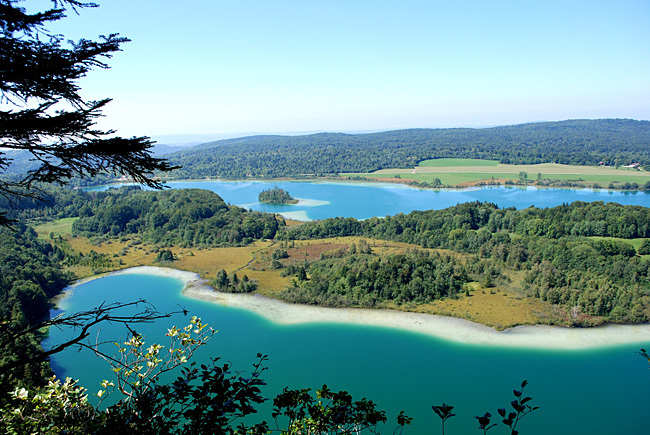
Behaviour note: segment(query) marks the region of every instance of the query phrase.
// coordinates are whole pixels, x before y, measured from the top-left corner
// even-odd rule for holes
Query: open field
[[[36,226],[34,228],[39,238],[49,238],[51,233],[55,236],[70,236],[72,232],[72,225],[78,218],[75,217],[71,218],[65,218],[49,222],[44,223]]]
[[[162,264],[155,262],[157,248],[143,243],[136,239],[128,240],[111,240],[93,244],[86,238],[66,236],[56,242],[69,249],[85,253],[93,252],[104,254],[113,261],[113,266],[101,270],[105,272],[139,266],[165,266],[198,273],[204,280],[214,279],[218,270],[225,269],[229,274],[236,272],[240,278],[245,275],[258,282],[258,293],[273,297],[291,284],[291,277],[282,277],[280,270],[271,269],[272,254],[277,249],[285,249],[290,257],[280,260],[285,265],[317,260],[323,252],[346,249],[354,243],[359,244],[360,237],[347,237],[290,242],[286,247],[272,241],[259,241],[249,246],[205,249],[193,249],[171,248],[178,260]],[[567,317],[563,310],[538,299],[525,297],[516,285],[483,288],[477,283],[471,283],[470,297],[463,295],[456,299],[449,299],[423,305],[392,305],[385,307],[398,310],[458,317],[501,329],[523,324],[560,323]],[[420,247],[404,243],[365,239],[375,255],[393,254]],[[81,277],[89,277],[97,272],[86,266],[74,266],[69,269]],[[514,277],[513,283],[520,280]]]
[[[380,179],[386,178],[393,179],[397,177],[408,180],[431,182],[438,177],[443,185],[455,186],[482,181],[518,181],[520,172],[526,172],[529,182],[536,181],[540,173],[542,179],[584,182],[589,185],[596,183],[605,188],[611,183],[636,183],[640,185],[650,181],[650,172],[626,168],[617,169],[612,167],[563,165],[552,163],[533,165],[518,165],[500,164],[494,161],[463,159],[438,159],[424,161],[412,169],[384,169],[371,173],[340,174],[344,176],[356,176]]]

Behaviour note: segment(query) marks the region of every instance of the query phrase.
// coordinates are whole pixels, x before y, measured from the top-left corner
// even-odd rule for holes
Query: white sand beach
[[[569,328],[539,325],[533,326],[520,326],[503,331],[498,331],[489,327],[462,319],[424,314],[388,310],[354,309],[346,308],[342,309],[292,304],[255,294],[233,294],[218,292],[205,284],[196,273],[161,267],[142,266],[115,272],[115,274],[141,273],[175,278],[185,282],[183,293],[188,297],[212,302],[224,306],[249,310],[280,324],[319,323],[340,323],[366,325],[401,329],[429,335],[443,339],[462,343],[493,346],[575,350],[637,343],[641,344],[650,342],[650,324],[634,325],[610,325],[592,328]]]

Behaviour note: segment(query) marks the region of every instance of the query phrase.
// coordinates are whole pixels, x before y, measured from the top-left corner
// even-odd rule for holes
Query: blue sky
[[[103,0],[100,8],[82,10],[78,17],[73,12],[53,29],[71,38],[96,38],[98,34],[119,33],[133,40],[110,61],[110,70],[94,71],[80,83],[88,98],[114,98],[99,126],[117,129],[121,135],[212,134],[242,134],[268,132],[369,131],[430,127],[486,126],[579,118],[619,118],[650,119],[650,0],[475,1],[357,0],[336,1],[160,0]],[[24,6],[35,5],[46,0],[28,0]]]

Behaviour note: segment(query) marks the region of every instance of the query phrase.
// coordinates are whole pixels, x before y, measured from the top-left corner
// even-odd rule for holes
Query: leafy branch
[[[528,404],[533,398],[524,395],[523,392],[528,383],[525,379],[521,385],[521,389],[512,391],[516,399],[510,402],[513,411],[507,413],[505,408],[498,409],[498,413],[502,418],[502,423],[510,429],[510,435],[518,435],[519,431],[515,429],[522,419],[533,411],[537,410],[539,407],[532,407]],[[444,435],[445,431],[445,421],[456,415],[450,412],[455,408],[444,403],[441,405],[431,407],[441,420],[442,424],[442,434]],[[491,424],[491,419],[492,415],[487,411],[484,415],[475,417],[479,424],[478,429],[483,431],[483,434],[486,435],[489,430],[498,425],[496,424]]]
[[[17,327],[7,322],[0,324],[0,346],[5,346],[28,335],[50,327],[55,327],[61,329],[65,327],[72,328],[76,333],[73,337],[54,346],[50,349],[25,358],[14,358],[3,363],[0,367],[0,377],[13,369],[36,362],[44,361],[51,356],[75,345],[96,350],[96,345],[91,345],[86,342],[90,335],[92,327],[103,322],[130,325],[144,323],[151,323],[162,318],[167,318],[179,313],[188,313],[184,310],[166,313],[159,313],[152,304],[143,299],[131,302],[104,304],[90,310],[82,311],[67,315],[62,315],[24,327]],[[120,311],[132,307],[137,308],[138,313],[123,315]]]

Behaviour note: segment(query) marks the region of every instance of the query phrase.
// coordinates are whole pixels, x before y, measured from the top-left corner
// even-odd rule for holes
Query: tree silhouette
[[[52,0],[53,7],[43,12],[29,13],[14,0],[0,0],[0,150],[0,175],[6,173],[16,155],[9,152],[15,150],[29,153],[34,166],[21,176],[0,179],[0,193],[15,205],[21,197],[41,198],[37,186],[39,182],[64,184],[75,176],[93,176],[102,172],[129,176],[135,181],[151,187],[163,187],[153,176],[154,171],[168,171],[175,168],[163,159],[153,158],[150,149],[154,143],[147,137],[123,138],[115,135],[115,131],[96,129],[95,124],[103,109],[111,100],[107,98],[98,101],[83,99],[77,81],[94,68],[108,69],[106,61],[129,40],[116,34],[99,37],[97,41],[85,39],[64,42],[64,36],[51,33],[46,29],[46,25],[64,18],[69,11],[76,13],[82,8],[98,6],[94,3],[88,3],[75,0]],[[11,223],[3,212],[0,216],[0,225],[7,225]]]

